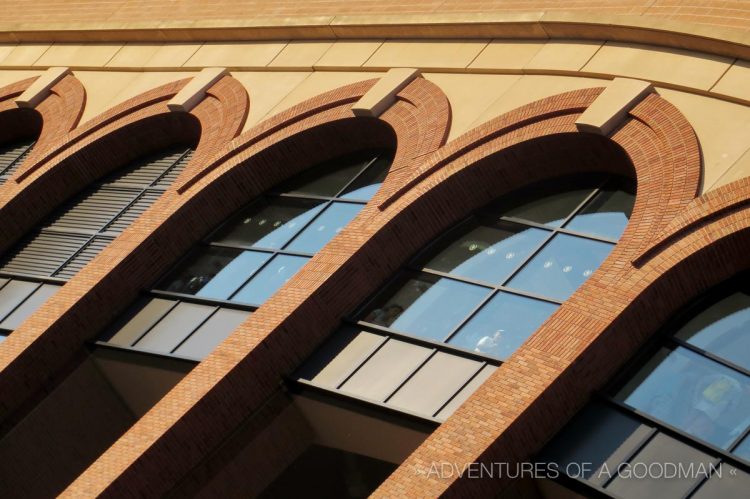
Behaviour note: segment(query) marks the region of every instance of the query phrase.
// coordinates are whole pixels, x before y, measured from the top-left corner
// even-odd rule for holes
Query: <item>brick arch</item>
[[[0,218],[4,221],[0,249],[5,249],[64,201],[97,180],[138,158],[178,143],[195,146],[196,152],[182,175],[191,175],[194,169],[238,134],[247,115],[249,100],[242,84],[227,75],[206,91],[206,97],[188,113],[170,111],[166,104],[190,79],[184,79],[160,86],[117,105],[47,145],[28,159],[0,194]]]
[[[659,114],[673,109],[660,99],[635,109],[615,140],[577,133],[573,122],[602,90],[588,89],[546,99],[499,118],[435,151],[392,171],[378,195],[346,229],[311,260],[305,268],[241,326],[161,402],[68,489],[67,493],[138,493],[143,482],[155,487],[156,469],[165,489],[206,452],[206,443],[237,425],[239,415],[261,404],[283,376],[296,367],[334,329],[340,317],[357,306],[418,249],[460,217],[502,193],[538,179],[585,171],[629,172],[633,167],[639,179],[639,197],[663,196],[679,207],[693,198],[689,188],[663,191],[658,186],[658,175],[644,175],[659,167],[664,175],[671,167],[686,178],[685,185],[697,184],[699,162],[666,162],[669,143],[658,136],[671,133],[670,126],[687,122],[658,119]],[[642,220],[629,226],[633,246],[639,246],[643,223],[651,227],[662,220],[648,213],[649,199],[643,200],[633,216]],[[209,168],[203,176],[178,188],[187,193],[196,188],[210,189],[229,161],[219,167]],[[384,496],[402,495],[414,473],[406,465],[386,485]],[[564,168],[535,171],[531,166],[534,160],[572,158],[577,151],[575,161],[564,162]],[[169,471],[158,467],[162,457],[179,446],[183,462],[171,461]],[[273,131],[275,120],[254,129],[259,144]],[[447,436],[454,448],[461,448],[463,440],[460,430]],[[688,126],[683,141],[697,151],[697,143]],[[602,165],[600,159],[626,155],[630,159]],[[216,380],[205,391],[194,384],[207,378]],[[199,427],[203,437],[199,445],[193,437]],[[640,124],[632,125],[638,112],[643,114]],[[663,152],[656,161],[647,151]],[[252,150],[241,154],[240,159],[252,155]],[[248,390],[247,380],[252,380],[253,390]]]
[[[55,141],[60,139],[77,125],[83,112],[85,103],[85,89],[78,79],[69,73],[50,88],[50,93],[34,108],[19,108],[14,101],[39,77],[28,78],[6,86],[0,89],[0,142],[8,143],[27,138],[36,138],[37,144],[25,163],[31,162]]]
[[[626,122],[609,137],[627,155],[635,170],[638,192],[631,221],[615,249],[594,275],[445,423],[381,486],[375,496],[399,494],[414,485],[424,492],[456,497],[467,496],[495,496],[508,482],[485,480],[440,480],[415,473],[429,468],[430,462],[518,462],[530,459],[544,440],[554,433],[585,401],[591,391],[601,385],[636,346],[644,341],[654,330],[643,327],[646,318],[654,319],[652,296],[637,300],[632,285],[640,286],[658,273],[648,267],[639,268],[627,264],[647,248],[694,199],[700,182],[700,152],[696,137],[686,120],[675,108],[656,95],[651,95],[632,110]],[[653,296],[668,297],[673,286],[666,285]],[[462,437],[467,431],[474,437],[470,442]]]
[[[376,83],[376,79],[347,85],[304,102],[261,123],[233,141],[199,172],[175,188],[178,193],[171,202],[172,215],[166,223],[149,225],[149,233],[126,250],[122,244],[117,251],[123,261],[109,272],[108,279],[127,272],[140,281],[132,284],[121,282],[95,293],[90,292],[81,299],[105,296],[119,307],[134,296],[139,286],[158,277],[203,234],[231,215],[233,210],[280,181],[325,159],[366,147],[396,147],[395,157],[386,181],[376,197],[386,196],[390,185],[395,184],[401,172],[441,145],[447,136],[450,119],[449,102],[436,85],[418,77],[400,92],[394,105],[377,118],[354,117],[350,107]],[[67,491],[74,495],[83,490],[132,491],[144,485],[150,491],[166,491],[222,439],[223,431],[236,425],[278,387],[279,377],[269,383],[248,371],[247,353],[253,345],[244,337],[234,335],[194,369],[190,375],[126,434]],[[71,283],[83,278],[114,251],[113,246],[80,273]],[[244,390],[245,396],[227,398],[237,383],[246,384],[249,379],[254,379],[252,390]],[[151,414],[160,414],[158,421],[183,421],[176,433],[160,423],[154,428]],[[305,294],[311,293],[315,286],[316,267],[309,268]],[[148,211],[131,230],[122,236],[134,235],[136,229],[144,229]],[[167,467],[157,463],[164,451],[175,457]],[[172,444],[185,449],[177,455],[168,449]],[[286,309],[292,302],[284,304],[283,300],[270,307]],[[185,438],[188,427],[191,434],[201,433],[200,438]],[[200,420],[218,418],[215,424],[203,424]],[[212,394],[208,398],[200,396],[205,390]],[[132,473],[142,477],[134,482]],[[101,465],[110,471],[101,474]],[[288,366],[289,359],[278,366]]]

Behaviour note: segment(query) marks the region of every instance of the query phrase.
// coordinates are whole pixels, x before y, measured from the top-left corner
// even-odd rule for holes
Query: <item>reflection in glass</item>
[[[246,246],[254,245],[258,247],[269,248],[280,248],[299,232],[323,207],[323,201],[315,200],[283,198],[275,198],[270,201],[265,201],[260,205],[255,205],[241,214],[223,228],[220,234],[215,237],[214,241],[226,244]]]
[[[261,304],[265,301],[282,286],[307,262],[309,258],[281,254],[276,256],[241,289],[237,294],[232,297],[233,301],[257,305]]]
[[[740,442],[738,446],[732,451],[732,453],[750,462],[750,436],[744,438],[742,442]]]
[[[567,224],[565,228],[615,240],[619,238],[627,225],[634,203],[634,194],[622,190],[602,189],[586,207]]]
[[[489,293],[489,289],[448,279],[422,274],[414,278],[410,278],[393,294],[384,302],[378,304],[365,314],[364,321],[442,342],[448,335],[479,303]]]
[[[355,156],[349,156],[330,161],[297,175],[279,187],[276,191],[291,194],[308,195],[330,197],[336,196],[372,159],[373,154],[363,154]]]
[[[494,284],[502,284],[513,271],[551,234],[541,229],[529,228],[516,224],[502,222],[492,226],[481,225],[472,229],[449,245],[424,265],[427,268]]]
[[[384,180],[388,172],[388,170],[393,158],[389,156],[382,156],[377,159],[349,186],[345,190],[339,198],[347,199],[368,200],[373,197]]]
[[[700,355],[682,347],[672,350],[661,349],[628,385],[620,391],[616,397],[631,406],[703,440],[725,449],[740,436],[750,422],[750,379]]]
[[[466,323],[448,343],[504,360],[509,356],[557,309],[557,305],[537,300],[502,292],[495,295],[467,324]]]
[[[197,251],[190,258],[187,263],[181,266],[176,272],[169,276],[160,284],[159,289],[178,293],[191,294],[196,294],[223,270],[228,265],[241,254],[243,250],[227,248],[207,248]]]
[[[518,218],[555,227],[559,227],[572,212],[592,193],[592,189],[579,189],[546,195],[512,208],[504,210],[501,209],[501,215],[511,217]]]
[[[710,307],[690,321],[676,333],[676,337],[729,361],[750,370],[750,296],[744,293],[737,292]]]
[[[347,225],[362,209],[362,205],[350,203],[333,203],[327,208],[285,248],[290,251],[313,254],[319,250],[331,239]]]
[[[509,285],[515,288],[562,301],[566,299],[597,269],[613,248],[612,244],[601,242],[563,234],[558,234],[510,281]]]

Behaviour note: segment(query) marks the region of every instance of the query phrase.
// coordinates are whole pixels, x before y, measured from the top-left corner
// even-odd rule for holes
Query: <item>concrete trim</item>
[[[396,96],[403,88],[420,75],[420,70],[412,68],[393,68],[388,71],[375,85],[352,106],[352,111],[355,116],[377,117],[394,104],[396,100]]]
[[[575,125],[579,131],[603,135],[607,135],[615,129],[626,117],[628,112],[640,102],[647,95],[653,91],[653,87],[650,82],[625,78],[615,78],[576,121]]]
[[[202,100],[205,95],[207,89],[216,83],[219,79],[228,74],[227,68],[205,68],[197,75],[184,87],[167,103],[167,107],[172,111],[189,112]]]
[[[750,58],[750,33],[735,29],[631,15],[603,15],[575,12],[553,12],[532,11],[515,13],[383,15],[288,17],[192,21],[93,22],[75,23],[14,23],[0,24],[0,43],[50,42],[112,42],[147,41],[154,42],[288,40],[326,40],[346,38],[478,38],[545,39],[605,39],[625,42],[644,43],[704,52],[729,57]]]
[[[71,73],[69,67],[53,67],[48,69],[33,82],[20,96],[15,99],[16,104],[20,107],[27,108],[33,108],[47,97],[52,87],[64,77]]]

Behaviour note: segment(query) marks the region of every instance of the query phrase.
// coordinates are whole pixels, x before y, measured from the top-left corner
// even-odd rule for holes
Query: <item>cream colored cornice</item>
[[[750,59],[750,34],[738,30],[636,16],[549,12],[518,13],[337,16],[252,18],[248,19],[184,21],[147,21],[132,23],[107,22],[69,23],[0,24],[0,42],[156,42],[223,41],[384,38],[404,38],[409,39],[442,38],[582,39],[610,40],[650,44],[684,49],[731,57]]]

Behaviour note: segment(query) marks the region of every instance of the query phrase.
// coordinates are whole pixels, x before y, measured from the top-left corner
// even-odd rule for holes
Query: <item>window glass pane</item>
[[[600,265],[613,248],[612,244],[562,234],[558,234],[510,281],[509,286],[562,301],[569,297]]]
[[[341,381],[365,360],[367,356],[375,350],[384,340],[384,336],[352,328],[346,327],[334,334],[304,365],[298,374],[300,378],[311,381],[317,385],[336,388]]]
[[[732,453],[750,462],[750,437],[745,437],[743,441],[732,451]]]
[[[747,426],[750,412],[750,379],[702,356],[684,348],[676,348],[673,352],[663,348],[618,394],[617,398],[634,407],[689,434],[725,449],[736,439]]]
[[[269,253],[258,252],[254,251],[246,251],[241,253],[230,262],[209,281],[195,296],[217,299],[227,299],[241,286],[246,282],[248,278],[260,268],[271,256]]]
[[[708,308],[690,321],[675,336],[747,369],[750,369],[750,296],[744,293],[735,293]]]
[[[219,299],[226,299],[240,286],[271,256],[267,253],[256,252],[227,248],[200,248],[185,265],[183,265],[158,287],[167,291],[189,294],[196,294],[200,296]]]
[[[662,466],[666,463],[670,463],[679,466],[686,470],[692,465],[694,470],[702,466],[706,469],[713,463],[713,458],[685,444],[663,434],[659,433],[643,448],[629,464],[625,470],[615,474],[616,478],[608,485],[607,490],[627,499],[656,498],[674,498],[683,497],[697,481],[699,477],[697,474],[681,473],[673,478],[666,478],[659,475]],[[652,463],[656,465],[650,473],[647,467]]]
[[[347,203],[333,203],[327,208],[298,236],[290,243],[286,249],[297,252],[313,254],[319,250],[331,239],[347,225],[361,210],[363,206],[359,204]]]
[[[472,311],[490,291],[486,288],[424,274],[407,279],[395,294],[381,300],[366,313],[363,320],[371,323],[396,329],[400,331],[441,341]]]
[[[557,309],[557,305],[537,300],[502,292],[497,294],[466,324],[459,331],[448,343],[505,360]]]
[[[389,340],[352,376],[342,385],[341,389],[362,397],[377,401],[382,401],[395,390],[400,383],[404,381],[405,377],[427,358],[431,351],[430,349],[397,340]]]
[[[362,169],[372,158],[373,154],[361,154],[339,158],[309,169],[294,177],[280,187],[275,191],[290,193],[332,197],[338,194]]]
[[[617,240],[621,236],[627,225],[634,203],[634,195],[622,190],[602,189],[586,207],[570,221],[566,228]]]
[[[234,296],[231,299],[238,302],[259,305],[266,301],[275,291],[286,283],[308,260],[308,258],[288,255],[277,255],[247,284]]]
[[[614,473],[619,465],[629,458],[629,457],[651,432],[651,428],[613,408],[597,403],[591,403],[578,413],[571,421],[546,447],[540,457],[540,462],[553,462],[559,464],[561,470],[574,474],[580,474],[579,478],[584,479],[601,486],[609,479],[608,473]],[[584,470],[580,465],[581,463],[591,463]]]
[[[490,283],[502,284],[513,271],[551,234],[544,230],[508,223],[500,223],[495,226],[480,225],[473,228],[443,249],[426,263],[424,267]]]
[[[193,331],[216,310],[216,307],[182,302],[175,307],[163,318],[142,338],[135,344],[137,348],[166,353],[170,352],[189,334]]]
[[[443,420],[447,419],[455,410],[459,408],[464,401],[482,385],[487,378],[495,371],[497,367],[493,365],[485,365],[471,380],[451,399],[449,403],[445,405],[435,417],[438,419]]]
[[[580,189],[557,193],[551,193],[549,194],[544,192],[537,194],[538,198],[532,201],[521,203],[509,208],[502,208],[503,205],[499,205],[501,215],[511,217],[519,218],[556,227],[560,226],[564,221],[585,199],[588,195],[592,193],[592,189]],[[525,198],[527,199],[532,196],[527,192]]]
[[[199,328],[181,345],[174,351],[175,355],[198,359],[203,359],[240,324],[249,316],[249,312],[230,309],[220,309],[213,315]]]
[[[0,323],[0,328],[10,330],[14,330],[21,325],[24,320],[32,314],[42,305],[46,302],[49,297],[56,293],[60,286],[48,284],[44,284],[32,294],[17,308]]]
[[[111,337],[104,339],[109,343],[120,346],[129,347],[136,341],[168,312],[176,303],[175,301],[162,299],[151,299],[147,302],[141,302],[140,307],[136,306],[130,313],[125,320],[113,328],[114,332]]]
[[[389,156],[381,156],[374,163],[367,168],[344,192],[341,198],[350,199],[368,200],[373,197],[384,180],[389,170],[393,158]]]
[[[741,471],[734,467],[723,462],[713,476],[696,491],[691,497],[691,499],[747,499],[750,488],[750,475]]]
[[[482,363],[443,352],[438,352],[428,361],[388,400],[388,404],[430,417],[434,414],[481,368]]]
[[[10,280],[0,291],[0,320],[10,313],[36,289],[39,285],[38,283],[15,280]]]
[[[247,210],[225,226],[213,240],[221,243],[248,246],[253,245],[266,248],[281,248],[309,222],[324,206],[324,201],[315,200],[284,198],[275,198]]]

